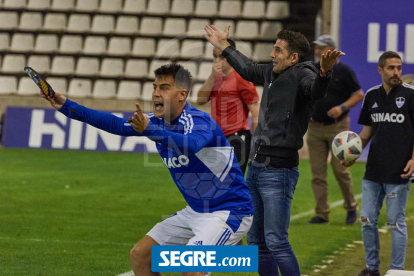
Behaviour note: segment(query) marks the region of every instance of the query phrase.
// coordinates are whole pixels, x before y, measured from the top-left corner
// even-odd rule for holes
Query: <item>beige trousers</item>
[[[350,119],[347,115],[343,120],[333,124],[325,126],[324,124],[312,121],[309,124],[307,139],[312,176],[312,187],[316,203],[315,211],[316,215],[317,216],[329,221],[329,214],[330,210],[328,200],[327,166],[328,156],[331,150],[333,138],[339,133],[343,131],[349,130]],[[340,187],[344,201],[343,207],[348,211],[356,210],[357,203],[354,197],[353,192],[352,180],[348,168],[341,165],[339,160],[335,157],[331,155],[331,165],[336,179]]]

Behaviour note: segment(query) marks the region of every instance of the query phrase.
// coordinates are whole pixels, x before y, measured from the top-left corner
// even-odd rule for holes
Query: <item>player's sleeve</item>
[[[213,138],[213,132],[210,125],[210,121],[206,117],[198,116],[192,116],[189,114],[186,119],[186,127],[183,134],[165,129],[157,125],[150,121],[149,125],[147,127],[141,134],[155,142],[176,150],[178,150],[183,154],[195,154],[207,145]]]
[[[346,76],[347,74],[347,81],[346,85],[350,94],[351,95],[361,89],[360,85],[356,77],[355,73],[350,67],[346,66],[347,71]]]
[[[370,115],[369,106],[369,101],[366,93],[362,106],[362,107],[358,121],[358,124],[370,126],[372,125],[372,120]]]
[[[106,112],[99,111],[87,108],[72,101],[67,99],[63,106],[58,110],[63,114],[72,119],[84,122],[97,128],[108,132],[114,134],[124,136],[140,136],[140,134],[134,130],[132,126],[128,123],[126,119],[121,118]]]
[[[222,55],[226,58],[228,62],[236,71],[242,78],[248,81],[252,82],[256,84],[263,85],[265,81],[265,75],[268,65],[266,64],[258,64],[248,58],[233,47],[229,46],[223,50]]]
[[[258,94],[256,88],[253,83],[247,81],[239,77],[237,83],[237,88],[240,93],[241,97],[243,101],[246,105],[250,105],[254,103],[259,102],[260,99]]]
[[[313,101],[315,101],[324,98],[327,92],[327,90],[331,77],[321,77],[319,73],[317,73],[310,69],[305,67],[298,72],[300,81],[301,89],[302,92],[305,97]]]

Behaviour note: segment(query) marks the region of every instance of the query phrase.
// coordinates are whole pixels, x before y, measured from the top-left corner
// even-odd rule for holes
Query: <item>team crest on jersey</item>
[[[399,97],[397,98],[396,99],[396,104],[398,108],[401,108],[404,104],[405,102],[405,98],[403,97]]]

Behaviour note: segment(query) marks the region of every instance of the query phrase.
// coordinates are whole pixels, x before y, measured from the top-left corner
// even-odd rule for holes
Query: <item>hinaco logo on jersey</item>
[[[405,98],[403,97],[397,97],[396,100],[396,104],[398,108],[400,108],[404,105],[405,101]]]
[[[371,115],[372,120],[374,123],[383,122],[402,123],[404,122],[405,118],[403,114],[398,114],[394,113],[388,114],[390,113],[374,113],[372,114]]]
[[[177,157],[167,158],[163,158],[163,161],[168,168],[178,168],[182,166],[187,166],[189,163],[189,159],[188,157],[184,155],[181,155]]]

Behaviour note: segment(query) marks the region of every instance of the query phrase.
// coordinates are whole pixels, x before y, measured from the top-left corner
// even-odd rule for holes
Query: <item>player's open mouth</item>
[[[161,111],[163,109],[164,105],[163,103],[155,102],[154,103],[154,110],[157,111]]]

